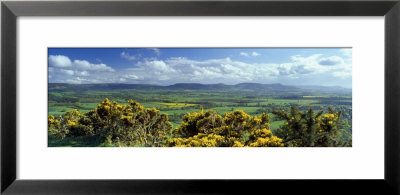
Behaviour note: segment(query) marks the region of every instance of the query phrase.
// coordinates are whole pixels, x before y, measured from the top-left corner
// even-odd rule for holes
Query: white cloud
[[[150,58],[142,59],[130,68],[119,71],[115,70],[103,63],[97,64],[93,64],[85,60],[74,60],[68,68],[49,67],[49,77],[52,82],[85,83],[139,83],[169,85],[169,84],[194,82],[203,83],[217,83],[234,84],[244,82],[273,83],[280,82],[284,84],[291,83],[302,85],[305,77],[309,79],[307,84],[313,83],[314,78],[322,78],[327,82],[334,82],[339,78],[344,79],[351,78],[351,64],[336,56],[325,56],[321,54],[316,54],[307,56],[298,55],[292,56],[287,62],[278,64],[276,63],[248,63],[227,58],[202,60],[194,60],[184,57],[173,57],[164,59]],[[253,53],[245,53],[252,57]],[[320,65],[325,63],[330,65]]]
[[[344,48],[339,51],[341,52],[343,56],[350,57],[352,57],[352,48]]]
[[[152,48],[153,52],[158,56],[160,56],[161,52],[160,53],[160,49],[156,48]]]
[[[123,77],[133,82],[154,83],[165,84],[166,82],[170,84],[181,82],[223,83],[229,84],[243,82],[272,82],[278,80],[278,78],[286,77],[291,79],[295,78],[299,78],[303,75],[322,73],[326,72],[330,70],[340,69],[340,67],[332,66],[321,66],[318,60],[321,55],[318,54],[307,57],[299,56],[292,56],[291,62],[279,64],[257,63],[252,64],[239,61],[234,61],[229,58],[221,59],[212,59],[201,61],[193,60],[182,57],[169,58],[165,60],[149,59],[138,62],[135,67],[128,70],[131,78],[127,76]]]
[[[67,83],[76,84],[95,83],[104,83],[104,80],[92,78],[86,78],[78,77],[74,77],[66,80]]]
[[[90,73],[87,71],[76,71],[75,74],[81,76],[90,76]]]
[[[83,78],[77,77],[70,79],[67,80],[68,83],[76,84],[80,84],[84,83],[86,83],[84,82],[88,80]]]
[[[338,72],[334,72],[331,74],[335,77],[338,77],[343,79],[348,78],[352,76],[352,73],[347,71],[342,71]]]
[[[126,81],[126,79],[136,80],[141,78],[140,77],[136,75],[132,74],[128,75],[124,75],[124,81]]]
[[[128,60],[134,60],[138,59],[138,56],[132,55],[131,55],[127,52],[123,51],[120,55],[121,58]]]
[[[254,52],[249,53],[245,52],[240,52],[241,57],[242,56],[249,57],[251,56],[256,57],[262,55],[260,53]]]
[[[154,61],[147,61],[143,63],[138,63],[142,66],[147,66],[153,70],[161,72],[174,72],[176,71],[172,68],[167,66],[165,62],[164,61],[160,61],[156,60]]]
[[[107,71],[112,72],[116,71],[114,69],[110,67],[105,64],[93,64],[85,60],[74,60],[73,65],[74,63],[74,67],[80,70],[100,71]]]
[[[85,60],[74,60],[74,64],[76,67],[77,68],[83,70],[87,70],[91,68],[91,64],[87,61]]]
[[[71,60],[66,56],[60,55],[50,55],[48,59],[49,61],[49,66],[52,67],[56,67],[61,68],[70,67],[72,64]]]
[[[102,63],[98,64],[94,64],[89,62],[85,60],[76,60],[72,61],[69,57],[60,55],[49,55],[49,78],[53,82],[81,83],[91,83],[110,82],[114,82],[114,79],[111,79],[115,71],[113,68]]]
[[[244,52],[240,52],[241,57],[242,56],[249,57],[250,55],[248,53]]]
[[[74,71],[73,70],[69,70],[61,69],[58,71],[62,74],[67,75],[74,75]]]
[[[98,64],[93,64],[85,60],[75,60],[72,62],[69,57],[61,55],[50,55],[49,58],[49,71],[53,71],[58,68],[67,68],[70,70],[77,70],[98,71],[105,71],[114,72],[115,70],[107,65],[102,63]]]
[[[322,65],[330,66],[342,64],[344,63],[344,61],[341,57],[335,56],[330,56],[332,57],[320,58],[319,60],[319,64]]]

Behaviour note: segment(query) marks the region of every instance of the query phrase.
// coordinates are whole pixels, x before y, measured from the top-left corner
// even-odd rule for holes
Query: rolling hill
[[[85,91],[90,91],[92,90],[97,91],[120,90],[200,90],[211,91],[215,90],[222,91],[239,91],[256,92],[279,93],[298,92],[313,93],[336,93],[344,95],[351,95],[352,90],[350,89],[337,86],[293,86],[285,85],[278,83],[272,84],[250,83],[240,83],[235,85],[217,84],[184,83],[177,83],[172,85],[164,86],[160,85],[142,84],[77,84],[55,83],[49,83],[48,88],[49,92]]]

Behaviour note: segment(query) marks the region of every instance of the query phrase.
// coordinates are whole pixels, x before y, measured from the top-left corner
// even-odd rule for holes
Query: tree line
[[[168,115],[161,113],[155,108],[145,108],[136,101],[129,100],[127,105],[121,105],[106,98],[98,104],[95,109],[85,113],[81,113],[75,109],[67,112],[57,118],[52,115],[48,115],[48,131],[50,136],[59,139],[70,137],[88,136],[99,135],[105,144],[112,146],[123,147],[141,146],[146,147],[285,147],[328,147],[351,146],[351,140],[342,140],[343,134],[340,130],[339,120],[342,114],[331,109],[326,112],[320,111],[315,113],[312,108],[302,112],[293,106],[289,112],[279,110],[272,112],[279,118],[285,121],[274,134],[270,129],[270,118],[267,113],[263,113],[258,116],[252,116],[240,110],[233,111],[222,115],[213,110],[204,111],[202,107],[198,112],[188,113],[183,116],[181,124],[175,128],[169,121]]]

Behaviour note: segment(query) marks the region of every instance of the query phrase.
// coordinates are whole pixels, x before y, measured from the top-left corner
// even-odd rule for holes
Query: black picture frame
[[[303,194],[361,194],[365,193],[380,194],[400,194],[400,155],[400,94],[400,5],[399,0],[341,0],[337,1],[315,0],[290,0],[226,1],[222,0],[208,1],[189,1],[185,0],[159,1],[115,1],[107,0],[99,1],[1,1],[1,145],[1,193],[6,194],[259,194]],[[16,113],[17,83],[16,48],[17,21],[18,16],[385,16],[385,143],[385,174],[383,180],[24,180],[16,179],[16,150]],[[259,168],[272,168],[267,165]]]

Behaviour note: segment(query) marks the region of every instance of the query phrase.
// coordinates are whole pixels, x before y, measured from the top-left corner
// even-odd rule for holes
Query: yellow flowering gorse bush
[[[170,139],[167,146],[184,147],[249,147],[247,146],[255,147],[284,146],[281,142],[282,140],[272,135],[271,131],[266,129],[269,128],[269,116],[265,113],[259,116],[251,116],[240,110],[226,113],[224,117],[220,116],[219,114],[212,110],[205,112],[201,109],[199,113],[189,113],[184,116],[181,125],[174,130],[174,134],[175,138]]]
[[[274,133],[270,130],[269,116],[266,112],[258,116],[252,116],[241,110],[234,111],[220,115],[216,111],[211,110],[188,113],[183,116],[181,124],[174,129],[167,116],[155,108],[145,108],[136,101],[129,100],[126,105],[121,105],[106,98],[98,104],[96,108],[86,113],[81,113],[75,109],[67,112],[57,118],[51,115],[48,116],[48,131],[50,135],[58,139],[69,137],[90,136],[95,135],[100,137],[106,146],[123,146],[190,147],[280,147],[287,146],[291,147],[308,146],[337,146],[341,144],[338,140],[338,126],[341,113],[330,109],[325,114],[321,111],[316,113],[311,109],[302,113],[296,108],[292,108],[290,112],[280,111],[274,111],[275,116],[285,121]]]

